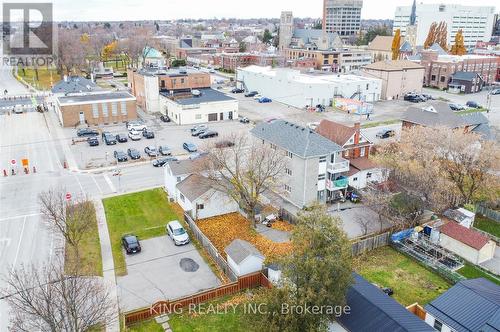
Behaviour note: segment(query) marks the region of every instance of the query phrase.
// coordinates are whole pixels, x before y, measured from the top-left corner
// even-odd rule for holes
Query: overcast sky
[[[190,18],[221,18],[225,17],[238,18],[279,17],[281,10],[292,10],[295,17],[322,17],[322,0],[197,0],[53,0],[54,6],[54,15],[56,20],[83,21],[95,21],[142,20],[146,19],[151,20]],[[362,18],[369,19],[392,19],[396,5],[411,5],[413,0],[364,0],[362,12]],[[494,0],[427,0],[423,3],[459,3],[465,5],[477,5],[494,6],[499,2]]]

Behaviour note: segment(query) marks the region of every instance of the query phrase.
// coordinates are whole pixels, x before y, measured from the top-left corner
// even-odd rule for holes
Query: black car
[[[404,100],[407,101],[416,103],[426,101],[426,98],[420,95],[412,93],[408,94],[407,93],[404,97]]]
[[[88,128],[81,128],[77,130],[77,136],[80,137],[97,136],[99,135],[98,131]]]
[[[391,129],[384,129],[376,134],[376,137],[382,139],[383,139],[395,136],[395,131]]]
[[[146,146],[144,150],[145,153],[150,157],[154,157],[158,156],[158,152],[156,148],[157,147],[151,146]]]
[[[112,135],[110,134],[108,134],[104,136],[104,141],[106,144],[107,145],[113,145],[117,144],[116,138]]]
[[[117,134],[115,137],[118,142],[123,143],[128,141],[128,137],[126,135],[122,134]]]
[[[89,137],[87,140],[87,141],[90,147],[91,146],[98,146],[99,144],[99,140],[95,137]]]
[[[481,108],[481,107],[477,102],[473,101],[468,101],[466,104],[467,107],[474,108]]]
[[[129,148],[127,151],[128,156],[133,160],[136,160],[141,158],[140,152],[137,149],[133,148]]]
[[[233,88],[231,91],[231,93],[243,93],[244,91],[244,89],[238,88]]]
[[[160,146],[158,150],[160,154],[164,156],[168,156],[172,154],[172,153],[169,147],[167,146]]]
[[[240,117],[239,120],[240,123],[245,123],[245,124],[250,122],[250,120],[246,117]]]
[[[126,154],[122,151],[114,151],[114,156],[118,162],[124,162],[128,160],[128,158]]]
[[[144,130],[143,133],[143,137],[145,137],[147,139],[153,139],[155,137],[154,132],[153,132],[149,130]]]
[[[160,167],[164,166],[167,162],[172,161],[177,161],[178,159],[174,157],[164,157],[166,158],[161,158],[153,160],[153,163],[152,163],[154,167]]]
[[[122,244],[127,254],[137,253],[141,251],[141,248],[138,237],[134,235],[126,235],[122,237]]]
[[[202,133],[197,136],[201,139],[205,139],[208,138],[217,137],[218,135],[219,134],[215,131],[206,131]]]
[[[160,118],[161,121],[166,122],[170,122],[171,120],[168,115],[161,115]]]
[[[250,91],[252,92],[245,93],[244,96],[247,97],[253,97],[257,95],[259,93],[256,91]]]

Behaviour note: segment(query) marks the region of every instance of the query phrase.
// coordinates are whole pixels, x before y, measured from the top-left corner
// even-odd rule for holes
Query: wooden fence
[[[500,212],[490,209],[481,205],[477,205],[476,208],[476,212],[483,215],[488,218],[500,223]]]
[[[224,273],[230,281],[235,281],[239,279],[229,266],[227,262],[218,251],[209,239],[203,233],[198,227],[195,222],[189,214],[185,213],[184,216],[185,221],[187,222],[194,235],[198,241],[212,258],[218,266]]]
[[[352,243],[352,255],[355,256],[359,255],[363,253],[389,244],[390,234],[389,232],[363,238],[356,239],[354,243]]]
[[[218,298],[229,295],[235,294],[243,290],[259,287],[271,288],[271,283],[261,271],[239,277],[236,281],[214,288],[210,289],[188,296],[172,300],[159,301],[155,303],[150,307],[128,312],[124,314],[125,325],[128,326],[135,323],[153,318],[159,315],[166,314],[174,312],[178,312],[183,309],[192,305],[196,305]]]

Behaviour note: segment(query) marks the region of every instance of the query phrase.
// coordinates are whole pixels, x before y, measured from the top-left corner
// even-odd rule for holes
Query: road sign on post
[[[16,165],[16,160],[14,159],[11,160],[11,165]]]
[[[65,196],[66,200],[70,201],[69,200],[71,199],[72,195],[68,192]]]
[[[28,167],[29,165],[29,160],[25,158],[26,159],[22,159],[22,166],[24,167]]]

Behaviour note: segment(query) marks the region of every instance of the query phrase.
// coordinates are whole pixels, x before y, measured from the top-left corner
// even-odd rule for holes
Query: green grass
[[[133,233],[141,240],[164,235],[166,231],[164,227],[169,221],[178,219],[177,215],[168,202],[166,193],[161,188],[151,190],[108,198],[103,200],[112,246],[113,255],[115,266],[115,271],[118,276],[126,274],[126,268],[124,256],[121,245],[121,237],[125,234]]]
[[[395,124],[401,122],[401,120],[396,119],[392,119],[390,120],[380,121],[370,122],[366,122],[361,125],[362,128],[370,128],[379,126]]]
[[[155,319],[135,324],[127,328],[126,329],[127,332],[164,332],[164,330],[160,324],[156,323]]]
[[[24,68],[24,72],[20,66],[18,69],[18,76],[20,77],[29,84],[33,86],[38,89],[47,90],[51,89],[52,86],[51,83],[54,84],[61,79],[55,68],[45,68],[47,67],[38,68],[38,81],[36,78],[36,74],[34,68]]]
[[[471,108],[464,110],[455,112],[455,114],[461,115],[465,114],[469,114],[479,112],[485,112],[488,110],[485,108]]]
[[[500,238],[500,223],[494,221],[482,215],[478,214],[476,214],[474,222],[474,227],[488,233]]]
[[[500,285],[500,279],[493,276],[485,272],[471,264],[467,263],[465,263],[464,267],[463,267],[457,271],[459,273],[468,279],[480,278],[481,277],[485,278],[499,285]]]
[[[393,289],[394,293],[393,298],[403,305],[407,306],[416,302],[422,305],[431,301],[447,290],[451,285],[443,278],[427,269],[412,259],[396,251],[389,246],[385,246],[374,250],[356,258],[354,262],[355,271],[371,282],[383,287],[389,287]]]

